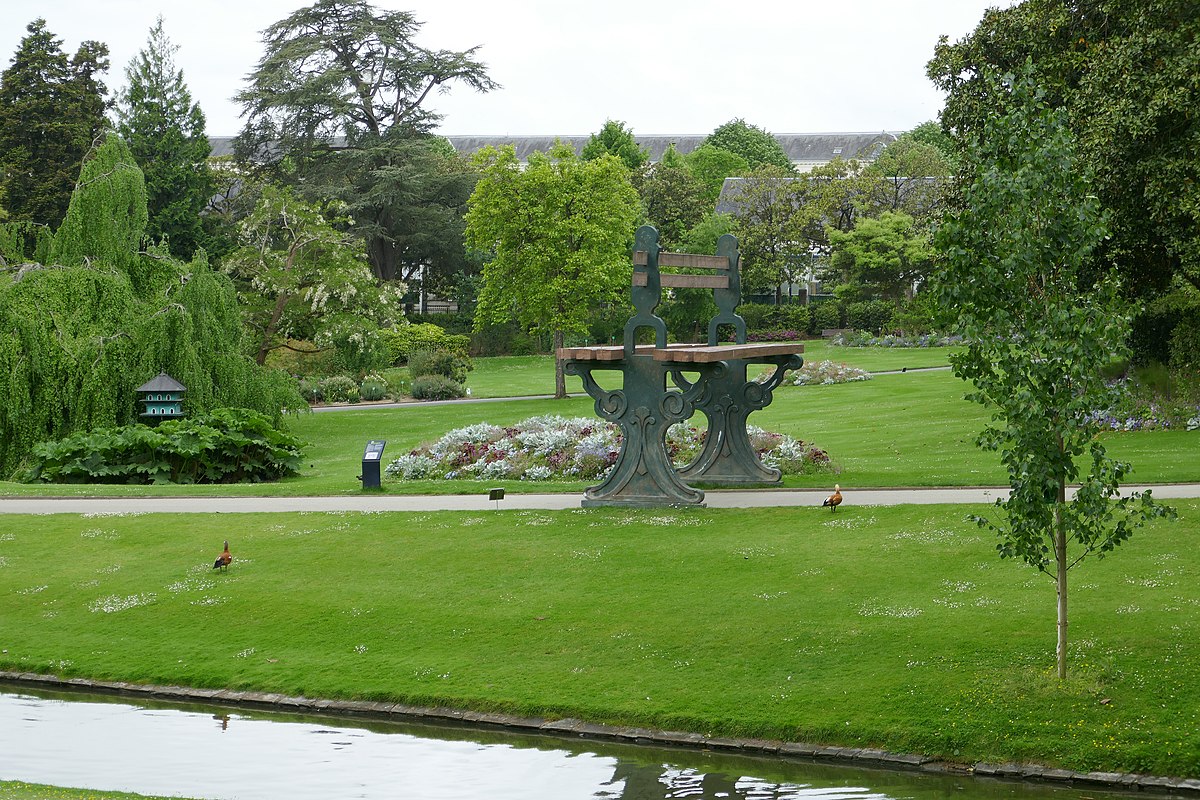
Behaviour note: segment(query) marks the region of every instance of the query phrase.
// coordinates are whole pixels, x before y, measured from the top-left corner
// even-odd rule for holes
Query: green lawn
[[[479,358],[474,360],[475,369],[469,373],[467,383],[472,392],[472,397],[481,398],[552,395],[554,391],[554,359],[548,355]],[[835,347],[823,340],[805,341],[804,359],[809,362],[828,360],[845,363],[871,372],[949,366],[948,354],[957,348],[861,348]],[[567,392],[573,394],[583,393],[581,379],[567,375]]]
[[[1200,501],[1180,501],[1180,520],[1139,532],[1107,560],[1086,562],[1072,573],[1071,681],[1054,680],[1054,591],[1052,581],[1018,564],[998,560],[991,536],[963,520],[970,507],[845,507],[835,515],[822,509],[491,511],[485,513],[46,516],[7,518],[0,545],[0,667],[103,679],[270,691],[318,697],[382,699],[738,735],[878,747],[960,760],[1025,760],[1081,770],[1117,770],[1200,777]],[[228,574],[212,573],[211,562],[227,537],[236,558]]]
[[[987,417],[983,408],[962,399],[967,387],[947,371],[878,375],[873,380],[832,386],[784,387],[775,392],[772,405],[750,417],[753,424],[810,441],[828,450],[841,472],[835,478],[848,487],[1004,485],[1007,479],[996,454],[983,452],[973,444]],[[310,444],[301,476],[272,484],[225,486],[29,486],[0,482],[0,495],[330,495],[359,493],[362,450],[369,439],[386,439],[385,461],[425,442],[431,442],[450,429],[484,421],[505,425],[539,414],[594,417],[593,401],[579,392],[566,400],[539,399],[377,408],[368,407],[300,415],[289,422],[291,429]],[[1200,482],[1200,433],[1179,431],[1107,434],[1105,439],[1114,455],[1132,462],[1135,468],[1128,482]],[[432,481],[396,482],[385,479],[384,490],[391,493],[478,493],[479,481]],[[583,482],[539,483],[508,484],[509,492],[582,492]],[[821,487],[832,483],[829,474],[785,478],[785,487]]]

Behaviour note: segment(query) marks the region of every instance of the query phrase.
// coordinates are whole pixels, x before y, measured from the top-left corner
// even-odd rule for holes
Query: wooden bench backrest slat
[[[658,258],[659,268],[672,267],[717,270],[729,270],[729,261],[727,257],[698,254],[660,252]],[[637,266],[644,266],[648,264],[648,255],[645,250],[633,252],[633,264]]]
[[[660,285],[664,287],[685,288],[699,288],[726,289],[729,285],[729,276],[677,274],[667,273],[660,273]],[[632,286],[645,286],[649,283],[646,273],[634,272],[632,278]]]

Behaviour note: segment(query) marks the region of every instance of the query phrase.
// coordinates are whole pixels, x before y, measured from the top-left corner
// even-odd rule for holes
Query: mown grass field
[[[783,387],[775,392],[773,405],[751,416],[750,423],[815,443],[830,452],[839,473],[786,477],[784,487],[824,487],[836,480],[848,487],[947,486],[998,485],[1007,481],[996,454],[982,452],[973,444],[986,419],[985,409],[962,399],[967,387],[947,371],[879,375],[870,381],[829,386]],[[0,482],[0,495],[333,495],[358,493],[363,445],[370,439],[386,439],[385,462],[456,427],[482,422],[508,425],[538,414],[595,417],[592,400],[578,391],[566,400],[545,399],[361,408],[299,415],[289,421],[289,428],[309,445],[301,475],[277,483],[224,486],[32,486]],[[1166,431],[1106,434],[1111,453],[1135,466],[1129,482],[1200,482],[1200,435],[1194,432]],[[383,491],[400,494],[476,493],[482,485],[479,481],[390,481],[385,475]],[[914,354],[892,350],[835,348],[840,353],[892,361],[888,369],[919,355],[932,362],[946,357],[945,351],[921,349]],[[509,492],[582,492],[583,482],[515,482],[505,486]],[[514,357],[550,376],[553,362],[547,357]],[[506,390],[534,395],[528,374]],[[481,359],[489,371],[504,373],[506,359]],[[703,425],[701,414],[691,421]]]
[[[1019,564],[998,560],[991,536],[963,520],[968,507],[856,507],[849,504],[835,515],[822,509],[497,511],[488,513],[48,516],[5,518],[0,555],[0,667],[68,676],[260,690],[318,697],[386,699],[747,736],[877,747],[961,760],[1025,760],[1083,770],[1121,770],[1200,777],[1200,501],[1179,501],[1180,520],[1139,532],[1113,556],[1073,571],[1070,681],[1054,679],[1054,591],[1052,581]],[[232,540],[235,562],[227,574],[210,569],[224,538]]]

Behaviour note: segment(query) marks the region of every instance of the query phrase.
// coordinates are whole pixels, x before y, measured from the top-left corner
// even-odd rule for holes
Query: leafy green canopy
[[[916,285],[922,282],[931,265],[932,255],[927,234],[916,229],[913,218],[908,214],[886,211],[876,218],[861,218],[850,232],[829,230],[833,268],[842,273],[843,285],[850,291],[838,293],[849,299],[873,299],[880,298],[892,300],[911,299]]]
[[[245,289],[242,295],[254,341],[255,359],[261,366],[271,351],[286,346],[289,339],[307,339],[325,346],[343,334],[367,336],[378,326],[388,327],[402,317],[401,297],[404,285],[391,282],[381,285],[374,278],[361,253],[356,251],[346,234],[336,227],[342,220],[327,218],[319,209],[299,198],[292,190],[269,185],[263,187],[258,204],[241,223],[241,247],[227,258],[224,269]]]
[[[1066,678],[1066,570],[1090,554],[1101,556],[1117,547],[1148,519],[1165,513],[1146,493],[1119,498],[1120,483],[1130,467],[1109,457],[1088,414],[1106,404],[1103,369],[1124,352],[1129,324],[1114,271],[1090,271],[1093,253],[1105,237],[1105,216],[1090,189],[1090,176],[1079,163],[1064,110],[1051,108],[1029,64],[1020,74],[986,79],[988,92],[1004,99],[1005,113],[993,115],[973,138],[965,156],[973,178],[965,190],[962,210],[944,223],[935,237],[945,261],[937,280],[943,305],[956,310],[958,326],[969,342],[964,352],[950,357],[957,376],[975,385],[968,397],[993,410],[993,419],[977,440],[984,449],[998,450],[1009,474],[1010,497],[996,503],[1007,521],[976,520],[998,533],[1000,556],[1020,558],[1044,573],[1054,565],[1059,595],[1059,676]],[[1067,501],[1067,485],[1079,483],[1074,499]]]
[[[1163,301],[1170,306],[1193,308],[1200,317],[1200,158],[1200,81],[1200,17],[1195,0],[1027,0],[1009,8],[988,10],[973,33],[952,45],[943,37],[926,69],[930,78],[947,96],[941,124],[960,147],[980,132],[1003,99],[984,76],[1016,70],[1029,57],[1050,104],[1066,109],[1066,123],[1076,136],[1078,161],[1095,174],[1092,191],[1109,214],[1110,239],[1096,249],[1096,260],[1109,259],[1117,265],[1127,296],[1152,301],[1167,292],[1177,296]],[[1165,361],[1171,323],[1150,334],[1145,354]]]
[[[249,408],[279,420],[283,409],[303,406],[290,377],[261,370],[244,353],[242,318],[230,280],[211,270],[201,254],[189,264],[178,263],[163,252],[139,253],[135,251],[146,216],[142,177],[120,138],[112,134],[87,163],[52,249],[64,262],[26,270],[18,279],[0,286],[0,475],[9,476],[27,460],[33,445],[78,431],[123,425],[137,420],[135,388],[164,370],[186,386],[185,410],[193,414],[219,407]]]
[[[620,159],[631,172],[636,174],[649,162],[649,151],[638,145],[632,131],[621,121],[608,120],[598,133],[592,135],[581,151],[581,158],[586,161],[595,159],[609,153]]]
[[[426,105],[431,96],[459,83],[483,92],[496,88],[473,48],[464,51],[430,50],[414,41],[421,25],[410,12],[379,10],[364,0],[320,0],[269,26],[263,33],[265,53],[237,98],[243,105],[246,124],[237,141],[238,156],[246,163],[304,191],[307,199],[335,199],[348,205],[358,234],[365,240],[372,270],[379,279],[412,280],[420,269],[431,264],[453,269],[462,267],[461,209],[471,189],[469,180],[444,151],[444,142],[429,135],[439,116]]]
[[[557,345],[565,333],[585,334],[591,313],[606,304],[614,302],[629,288],[628,243],[641,209],[627,169],[611,154],[589,161],[580,160],[570,146],[559,144],[546,154],[534,153],[523,170],[512,147],[483,149],[475,158],[482,175],[471,198],[467,219],[467,242],[471,247],[490,256],[482,271],[483,280],[476,316],[477,329],[489,322],[506,322],[514,317],[527,327],[554,332]],[[559,394],[566,394],[560,374],[558,382]]]
[[[134,266],[147,223],[147,199],[144,176],[127,145],[119,135],[110,131],[104,142],[84,164],[66,216],[56,234],[50,257],[55,263],[65,266],[78,266],[93,262],[110,266],[129,273]]]
[[[718,127],[704,140],[703,144],[722,149],[740,156],[746,160],[751,168],[757,168],[767,164],[788,170],[792,170],[792,163],[786,152],[772,134],[759,127],[747,123],[742,119],[736,118]]]

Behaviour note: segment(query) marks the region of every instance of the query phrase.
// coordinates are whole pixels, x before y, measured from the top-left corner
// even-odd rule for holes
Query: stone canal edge
[[[101,681],[22,672],[0,671],[0,681],[8,685],[84,691],[126,696],[213,704],[299,713],[312,712],[384,720],[416,722],[452,722],[531,733],[723,752],[901,769],[932,773],[1042,782],[1200,797],[1200,779],[1163,777],[1131,773],[1105,772],[1080,772],[1021,763],[955,763],[913,754],[899,754],[871,748],[838,747],[771,740],[709,737],[700,734],[598,724],[570,718],[550,720],[540,718],[383,702],[316,699],[269,693]]]

